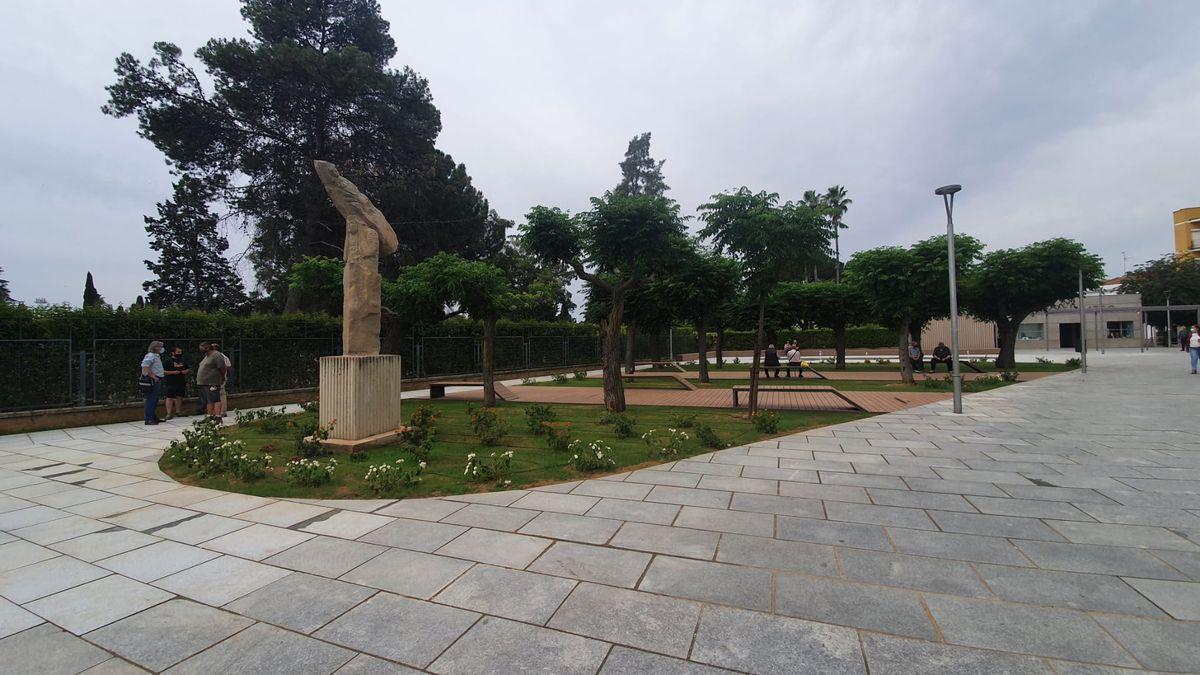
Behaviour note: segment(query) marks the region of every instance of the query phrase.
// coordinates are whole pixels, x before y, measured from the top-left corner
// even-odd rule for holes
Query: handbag
[[[144,397],[149,396],[154,386],[154,382],[150,375],[141,375],[137,384],[139,393]]]

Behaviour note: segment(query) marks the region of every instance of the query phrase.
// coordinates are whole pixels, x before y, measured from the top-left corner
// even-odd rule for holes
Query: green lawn
[[[1059,363],[1023,362],[1018,361],[1012,370],[1030,372],[1063,372],[1075,369],[1079,366]],[[847,362],[846,371],[869,371],[874,372],[898,370],[898,364],[894,362],[886,363]],[[739,370],[748,371],[750,366],[748,357],[738,364],[732,364],[728,358],[723,369],[717,369],[715,365],[710,363],[710,370]],[[993,361],[973,361],[973,365],[986,372],[997,372]],[[834,370],[834,363],[821,363],[819,359],[805,359],[818,370]],[[682,366],[688,371],[698,371],[699,367],[694,363]],[[967,372],[973,372],[964,365],[963,370]],[[944,367],[939,367],[939,374],[943,373]]]
[[[227,429],[228,438],[242,440],[251,453],[261,452],[264,445],[273,445],[273,466],[264,478],[246,483],[225,475],[201,478],[165,453],[160,467],[182,483],[269,497],[350,498],[431,496],[497,489],[498,485],[468,483],[463,474],[467,454],[473,452],[484,456],[514,449],[512,488],[581,479],[597,474],[581,474],[567,464],[571,454],[549,451],[542,437],[531,434],[524,417],[524,403],[502,401],[496,408],[509,428],[500,445],[484,448],[470,430],[466,401],[424,402],[440,413],[433,449],[421,484],[396,494],[374,495],[362,481],[370,465],[388,463],[405,456],[407,464],[415,461],[395,445],[371,449],[361,461],[340,457],[331,482],[319,487],[298,487],[287,482],[284,467],[295,450],[294,432],[269,434],[253,427]],[[584,441],[603,440],[610,445],[618,470],[668,461],[651,455],[639,435],[652,429],[674,426],[676,415],[696,415],[697,422],[708,424],[729,445],[745,444],[765,437],[740,413],[732,410],[654,407],[631,407],[627,414],[637,423],[633,438],[617,439],[611,426],[598,423],[604,408],[592,405],[554,405],[558,420],[572,423],[572,436]],[[779,435],[869,417],[862,413],[779,411]],[[686,442],[680,458],[711,451],[698,443],[692,429],[686,430],[692,438]],[[291,418],[293,422],[312,421],[313,413],[302,413]],[[405,402],[406,419],[418,403]]]
[[[932,392],[952,390],[952,384],[946,380],[949,374],[939,371],[927,385],[921,373],[916,374],[916,383],[908,385],[899,382],[871,380],[823,380],[811,374],[802,379],[781,377],[777,382],[775,378],[759,379],[762,385],[826,386],[845,391]],[[670,376],[665,375],[660,378],[639,377],[625,380],[624,385],[625,389],[660,389],[683,390],[682,386]],[[564,382],[546,381],[535,382],[530,386],[567,387],[603,387],[602,377],[596,376],[581,380],[571,379]],[[749,373],[742,379],[714,379],[707,383],[691,380],[694,385],[702,389],[729,389],[735,386],[749,386]],[[968,379],[963,382],[966,391],[985,391],[1012,384],[1008,382],[976,383]]]

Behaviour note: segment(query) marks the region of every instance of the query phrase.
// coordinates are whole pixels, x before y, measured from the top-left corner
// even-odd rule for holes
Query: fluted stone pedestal
[[[350,452],[395,441],[401,426],[401,357],[397,355],[352,355],[323,357],[319,361],[319,421],[323,426],[335,421],[328,440],[322,443],[336,451]]]

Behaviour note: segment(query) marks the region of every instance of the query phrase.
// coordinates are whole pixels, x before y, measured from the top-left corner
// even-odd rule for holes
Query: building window
[[[1200,228],[1193,227],[1191,230],[1191,250],[1200,250]]]
[[[1018,327],[1017,336],[1017,340],[1044,340],[1044,324],[1040,323],[1023,323]]]
[[[1134,337],[1133,321],[1107,321],[1107,337],[1111,339],[1125,339]]]

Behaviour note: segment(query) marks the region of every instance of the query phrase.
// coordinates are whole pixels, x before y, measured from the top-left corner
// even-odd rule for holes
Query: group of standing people
[[[161,421],[157,416],[157,408],[160,397],[165,398],[166,420],[187,415],[183,409],[183,398],[186,391],[187,377],[192,371],[184,356],[184,347],[176,345],[164,359],[164,342],[153,340],[141,362],[141,374],[140,387],[145,398],[144,417],[145,425],[156,425]],[[195,380],[198,392],[198,406],[195,414],[219,418],[225,415],[227,395],[226,386],[232,363],[220,350],[217,342],[203,342],[199,344],[200,360],[195,371]]]
[[[798,346],[788,342],[783,345],[782,352],[782,358],[786,366],[786,377],[791,378],[793,369],[797,371],[798,378],[804,378],[803,371],[806,364]],[[780,379],[781,361],[781,353],[772,342],[764,352],[764,373],[767,378],[771,378],[773,373],[775,379]]]

